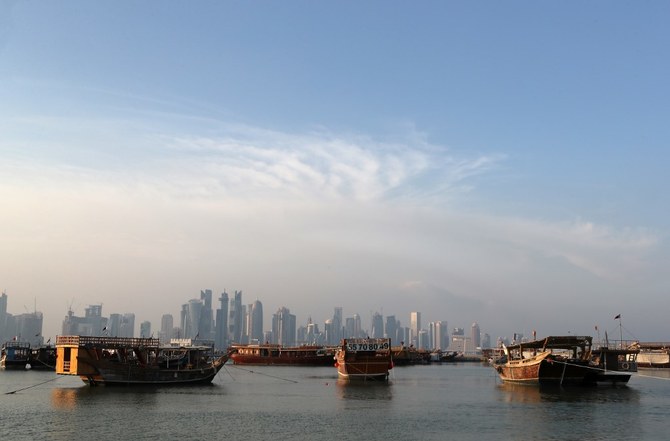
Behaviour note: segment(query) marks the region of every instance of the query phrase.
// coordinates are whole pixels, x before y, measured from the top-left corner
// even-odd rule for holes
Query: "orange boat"
[[[390,338],[369,338],[365,339],[357,338],[355,339],[343,339],[335,355],[335,365],[338,370],[338,376],[344,380],[384,381],[388,379],[389,371],[393,367]]]

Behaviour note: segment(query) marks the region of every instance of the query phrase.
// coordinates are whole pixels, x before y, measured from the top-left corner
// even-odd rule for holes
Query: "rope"
[[[62,377],[56,377],[49,380],[44,381],[33,385],[18,389],[8,392],[5,393],[6,395],[10,394],[14,394],[17,392],[29,389],[46,383],[60,379]]]
[[[298,383],[298,381],[281,377],[267,374],[247,369],[245,369],[235,365],[232,365],[233,368],[242,370],[247,372],[265,376],[293,383]]]

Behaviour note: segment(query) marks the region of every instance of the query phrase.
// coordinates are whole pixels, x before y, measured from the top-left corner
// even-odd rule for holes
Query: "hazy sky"
[[[7,1],[0,2],[0,286],[9,296],[9,312],[43,311],[45,336],[56,336],[69,306],[80,316],[87,305],[103,303],[103,314],[135,312],[136,324],[149,319],[157,330],[162,313],[178,314],[181,305],[208,287],[215,292],[243,290],[243,302],[263,301],[267,329],[271,314],[284,305],[305,325],[308,316],[320,324],[340,305],[346,317],[358,312],[368,328],[370,313],[394,314],[408,327],[410,310],[421,311],[423,323],[439,319],[467,329],[474,320],[493,337],[537,330],[538,334],[595,334],[594,327],[619,334],[615,314],[621,314],[629,338],[670,341],[670,213],[668,200],[670,159],[670,3],[607,1],[522,2],[268,1]]]

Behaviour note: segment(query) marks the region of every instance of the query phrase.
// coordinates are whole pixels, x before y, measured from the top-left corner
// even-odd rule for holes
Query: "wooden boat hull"
[[[167,369],[149,366],[132,366],[101,360],[84,359],[79,361],[85,363],[95,368],[95,373],[79,376],[83,381],[90,385],[170,385],[205,384],[210,384],[229,357],[223,355],[209,366],[191,369]]]
[[[386,339],[345,339],[335,355],[335,365],[338,371],[338,377],[344,380],[365,381],[384,381],[388,379],[389,371],[393,366],[392,357],[390,347],[390,340]]]
[[[637,370],[636,357],[639,351],[636,347],[624,348],[614,348],[602,347],[592,350],[591,337],[569,336],[556,336],[518,344],[505,348],[505,357],[499,361],[494,363],[494,367],[503,381],[508,383],[574,385],[595,385],[600,383],[617,384],[624,384],[628,382],[632,373]]]
[[[57,356],[56,373],[60,375],[77,375],[88,385],[177,385],[206,384],[210,383],[229,358],[230,353],[220,356],[214,356],[211,346],[202,346],[192,345],[190,341],[168,346],[160,346],[157,339],[149,338],[130,338],[83,336],[58,336],[56,344]]]
[[[235,365],[261,365],[292,366],[296,365],[301,366],[331,366],[333,362],[334,349],[319,346],[295,347],[281,347],[277,345],[240,345],[231,347],[233,351],[230,358]]]

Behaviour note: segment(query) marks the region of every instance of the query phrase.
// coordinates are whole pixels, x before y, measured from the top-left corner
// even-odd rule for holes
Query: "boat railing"
[[[622,349],[633,350],[640,349],[642,345],[639,341],[635,340],[603,340],[594,344],[594,349]]]
[[[56,346],[93,346],[111,348],[121,348],[154,347],[159,347],[159,339],[155,338],[136,338],[114,337],[84,336],[56,336]]]

